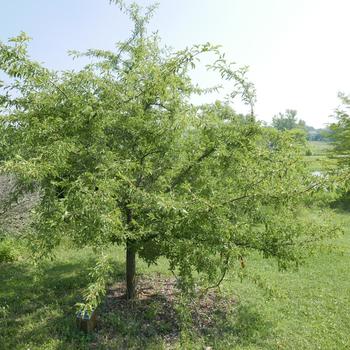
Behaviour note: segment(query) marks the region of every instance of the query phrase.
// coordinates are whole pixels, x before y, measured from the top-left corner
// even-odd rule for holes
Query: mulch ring
[[[125,282],[119,282],[110,287],[106,297],[106,300],[100,311],[101,319],[100,328],[103,333],[108,332],[109,336],[117,335],[128,336],[135,331],[138,337],[148,338],[149,337],[160,336],[168,343],[173,343],[178,339],[181,326],[178,310],[179,292],[174,278],[166,278],[158,276],[152,277],[143,277],[138,280],[138,295],[136,301],[127,301],[125,297]],[[217,290],[210,290],[203,296],[190,299],[185,307],[189,313],[192,324],[193,330],[199,333],[208,333],[216,324],[216,320],[224,318],[231,313],[235,305],[234,299],[221,296]],[[111,319],[117,319],[117,322],[111,322]]]

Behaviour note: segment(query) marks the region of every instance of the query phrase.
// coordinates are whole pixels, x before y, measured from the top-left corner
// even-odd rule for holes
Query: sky
[[[316,127],[323,127],[332,120],[330,116],[339,103],[337,96],[339,90],[350,94],[350,27],[348,21],[350,10],[350,0],[159,0],[160,5],[150,24],[150,31],[158,30],[164,44],[179,49],[196,44],[208,42],[221,45],[228,58],[240,65],[250,66],[249,78],[255,85],[257,92],[257,101],[255,112],[259,119],[270,122],[273,116],[287,109],[296,109],[298,118],[305,120],[307,124]],[[73,49],[83,51],[90,48],[113,49],[115,42],[128,38],[132,22],[107,0],[0,0],[0,40],[5,41],[23,31],[33,38],[30,44],[30,54],[34,59],[44,63],[47,67],[59,70],[79,67],[79,63],[68,56],[67,51]],[[194,79],[204,86],[213,86],[214,78],[202,70],[194,74]],[[138,4],[149,5],[154,1],[140,0]],[[241,105],[234,106],[238,112],[244,112]]]

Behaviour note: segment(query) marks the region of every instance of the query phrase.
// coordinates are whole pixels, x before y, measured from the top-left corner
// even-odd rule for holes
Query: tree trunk
[[[128,240],[126,246],[126,290],[127,288],[126,294],[127,300],[135,299],[136,295],[136,283],[135,279],[136,273],[136,252],[135,248],[132,243]]]

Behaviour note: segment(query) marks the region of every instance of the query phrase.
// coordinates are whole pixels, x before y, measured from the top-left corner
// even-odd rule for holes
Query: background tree
[[[336,154],[341,156],[340,161],[348,165],[349,165],[350,145],[350,96],[343,93],[339,93],[339,98],[341,103],[339,107],[335,111],[335,116],[336,122],[330,125],[330,137],[332,138],[334,146],[335,146],[334,150]]]
[[[345,179],[341,184],[338,189],[340,196],[335,204],[345,209],[349,210],[350,200],[350,176],[349,178],[350,170],[350,119],[350,96],[343,93],[339,93],[338,96],[340,100],[340,104],[335,111],[333,116],[337,122],[330,124],[329,128],[328,137],[334,146],[330,156],[337,159],[337,164],[339,165],[339,169]]]
[[[276,257],[281,268],[300,264],[321,238],[331,232],[323,226],[300,218],[298,209],[304,198],[323,186],[309,177],[302,160],[302,155],[293,137],[262,127],[252,118],[237,116],[227,103],[218,102],[212,105],[195,106],[190,103],[191,95],[206,92],[192,84],[189,74],[200,56],[209,51],[216,55],[216,61],[207,67],[233,83],[234,90],[229,96],[241,95],[243,101],[252,107],[255,99],[253,86],[244,78],[245,71],[226,61],[217,48],[207,44],[172,53],[160,47],[157,35],[146,35],[146,25],[154,8],[148,8],[143,16],[136,4],[128,7],[120,6],[132,19],[135,27],[129,40],[117,44],[117,51],[91,50],[73,55],[90,57],[92,62],[79,71],[52,72],[27,57],[27,36],[23,33],[6,44],[0,43],[0,68],[9,78],[1,98],[1,142],[4,158],[1,164],[1,172],[15,174],[17,180],[16,195],[41,188],[41,200],[36,209],[30,234],[30,241],[37,256],[46,257],[66,235],[79,247],[92,246],[101,251],[112,244],[124,245],[126,254],[127,298],[135,298],[136,254],[151,264],[161,256],[167,257],[171,269],[180,276],[183,286],[192,287],[195,271],[205,285],[219,284],[230,267],[241,268],[247,254],[255,250],[267,257]],[[95,306],[102,291],[103,274],[109,270],[102,263],[97,265],[97,283],[91,286],[87,295],[90,304]]]
[[[304,138],[310,141],[327,141],[327,129],[323,128],[318,129],[308,125],[306,123],[304,120],[296,118],[297,112],[296,110],[287,109],[284,113],[280,113],[273,117],[272,126],[278,130],[282,131],[293,130],[300,130],[294,132],[300,136],[301,138],[304,133]]]
[[[287,110],[283,113],[279,113],[279,114],[274,116],[272,122],[272,126],[278,130],[282,131],[289,130],[296,128],[297,128],[298,125],[296,115],[297,115],[297,111],[292,109],[285,109]]]

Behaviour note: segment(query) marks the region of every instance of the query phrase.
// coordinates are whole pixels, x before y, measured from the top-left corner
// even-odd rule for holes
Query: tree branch
[[[197,158],[195,162],[191,164],[186,168],[181,171],[180,172],[172,181],[170,185],[165,192],[167,193],[169,192],[175,187],[183,181],[184,179],[192,169],[193,167],[201,162],[208,157],[217,149],[213,146],[204,151],[202,155],[198,158]]]

